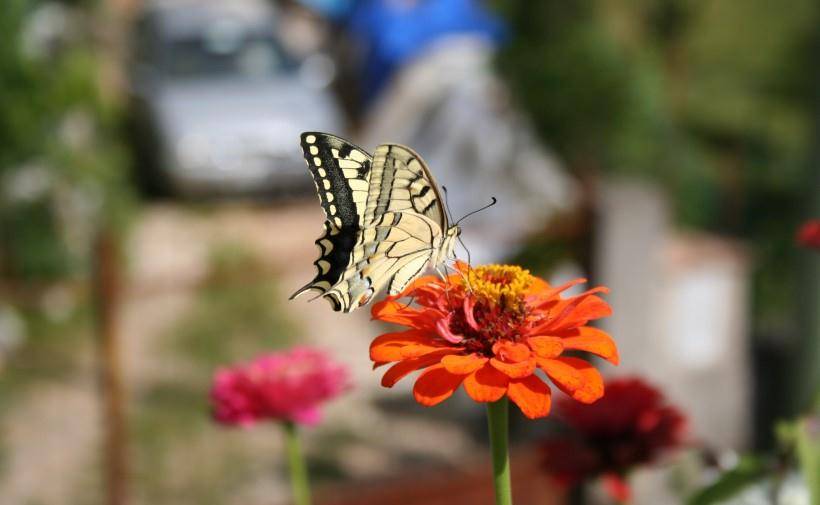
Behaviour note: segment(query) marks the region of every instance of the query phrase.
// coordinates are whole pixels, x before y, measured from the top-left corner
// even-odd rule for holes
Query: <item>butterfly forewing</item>
[[[447,219],[436,184],[429,170],[419,155],[406,147],[394,144],[383,144],[376,149],[373,159],[371,180],[366,209],[366,216],[375,219],[386,212],[413,211],[430,219],[442,229],[447,229]]]
[[[309,132],[301,134],[301,144],[307,165],[314,179],[318,195],[327,220],[339,228],[354,226],[361,229],[369,189],[371,157],[366,151],[336,136],[315,132]]]

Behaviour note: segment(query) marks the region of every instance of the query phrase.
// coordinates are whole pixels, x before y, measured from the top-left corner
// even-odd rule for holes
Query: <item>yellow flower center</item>
[[[495,305],[510,309],[519,308],[524,298],[525,293],[532,283],[533,278],[529,271],[513,265],[485,265],[469,269],[467,273],[467,285],[478,298]]]

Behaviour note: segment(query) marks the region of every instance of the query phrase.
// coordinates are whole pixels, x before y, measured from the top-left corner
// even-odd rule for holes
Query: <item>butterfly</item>
[[[301,135],[301,146],[325,215],[324,232],[315,242],[320,250],[320,257],[314,262],[317,272],[315,278],[293,294],[291,300],[311,290],[329,301],[335,311],[350,312],[367,303],[386,286],[390,295],[399,294],[430,265],[437,270],[447,259],[454,259],[455,242],[460,234],[459,224],[450,225],[437,184],[422,158],[408,147],[396,144],[381,144],[372,156],[361,148],[339,137],[326,133],[306,132]]]

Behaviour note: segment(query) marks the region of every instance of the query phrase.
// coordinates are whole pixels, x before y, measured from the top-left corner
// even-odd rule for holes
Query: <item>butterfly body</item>
[[[291,299],[310,291],[315,291],[330,302],[334,310],[348,312],[370,301],[375,294],[386,288],[390,294],[397,294],[422,273],[428,265],[436,268],[453,256],[456,239],[460,232],[457,225],[450,226],[436,183],[420,156],[408,148],[397,144],[380,144],[372,156],[361,148],[333,135],[307,131],[301,135],[301,143],[308,168],[314,180],[321,205],[325,213],[324,233],[315,241],[321,254],[314,264],[318,270],[315,278],[292,295]]]

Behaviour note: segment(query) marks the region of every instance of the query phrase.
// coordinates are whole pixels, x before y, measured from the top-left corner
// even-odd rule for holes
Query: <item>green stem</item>
[[[501,399],[487,405],[487,413],[493,468],[493,476],[496,505],[512,505],[512,496],[510,474],[510,468],[508,448],[508,400],[506,396]]]
[[[287,449],[293,500],[294,505],[310,505],[311,501],[307,470],[304,458],[302,453],[297,431],[296,426],[293,422],[283,422]]]

